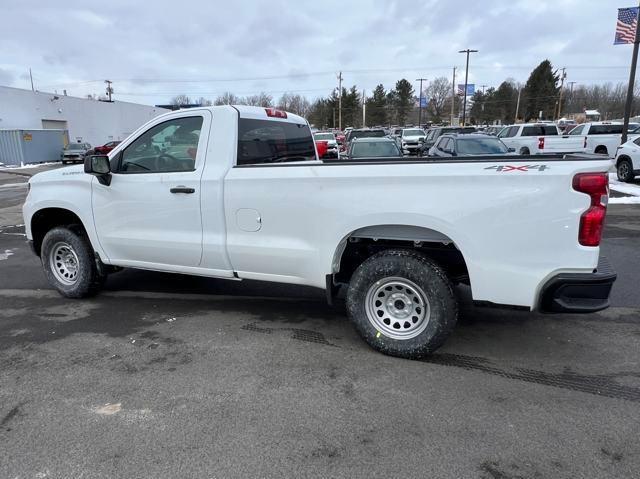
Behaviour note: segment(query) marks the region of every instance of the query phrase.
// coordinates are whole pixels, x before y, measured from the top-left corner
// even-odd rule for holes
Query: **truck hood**
[[[425,136],[404,136],[403,138],[402,136],[402,141],[409,141],[413,142],[421,140],[424,140]]]
[[[32,184],[50,182],[65,181],[63,182],[78,181],[89,182],[92,180],[92,176],[84,173],[84,165],[74,165],[38,173],[32,177],[29,181]]]

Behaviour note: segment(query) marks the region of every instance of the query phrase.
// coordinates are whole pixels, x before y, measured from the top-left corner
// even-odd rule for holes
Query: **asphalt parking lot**
[[[0,449],[0,478],[341,477],[524,478],[636,478],[640,467],[640,302],[638,279],[640,267],[640,205],[610,205],[602,250],[619,273],[609,309],[597,314],[556,316],[470,306],[466,298],[457,329],[446,345],[427,361],[410,361],[383,356],[366,347],[349,324],[342,306],[328,307],[320,290],[254,282],[235,282],[129,270],[110,276],[104,292],[91,300],[66,300],[49,288],[38,261],[26,246],[19,208],[26,193],[25,176],[0,174]]]

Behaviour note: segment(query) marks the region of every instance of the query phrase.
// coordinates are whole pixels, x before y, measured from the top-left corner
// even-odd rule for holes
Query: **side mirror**
[[[508,148],[508,152],[512,153],[516,151],[516,149],[514,148]]]
[[[91,155],[84,159],[84,172],[96,176],[101,184],[108,186],[110,185],[111,179],[110,163],[107,155]]]

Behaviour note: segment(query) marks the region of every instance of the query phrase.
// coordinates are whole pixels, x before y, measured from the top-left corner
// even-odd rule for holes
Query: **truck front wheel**
[[[45,274],[50,284],[64,296],[70,298],[80,298],[89,296],[96,293],[101,287],[106,277],[99,273],[94,257],[94,253],[88,239],[80,227],[56,227],[47,232],[43,240],[41,250],[41,257]]]
[[[443,344],[456,324],[458,307],[451,283],[442,269],[425,257],[413,251],[401,250],[387,250],[370,257],[361,264],[352,276],[346,297],[348,313],[361,337],[373,348],[385,354],[406,358],[421,358],[434,351]]]

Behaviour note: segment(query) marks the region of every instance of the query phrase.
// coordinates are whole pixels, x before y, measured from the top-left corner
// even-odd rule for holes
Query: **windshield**
[[[465,139],[459,138],[457,142],[457,149],[459,154],[464,155],[475,155],[498,154],[506,154],[508,151],[507,147],[497,138],[467,138]]]
[[[426,133],[422,130],[417,129],[413,130],[404,130],[403,132],[403,136],[424,136],[425,134]]]
[[[318,133],[314,135],[315,140],[326,141],[330,141],[335,140],[335,138],[333,134],[329,133]]]
[[[398,157],[403,156],[394,141],[361,141],[363,142],[357,141],[353,146],[351,152],[351,157],[357,158],[368,157]]]
[[[69,143],[65,148],[65,150],[80,150],[85,149],[85,144],[81,143]]]

